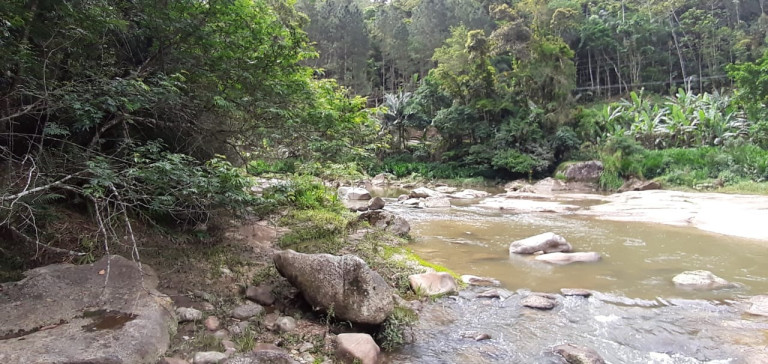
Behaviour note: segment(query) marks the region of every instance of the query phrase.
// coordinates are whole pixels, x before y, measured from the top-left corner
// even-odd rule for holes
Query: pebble
[[[275,298],[272,293],[272,287],[264,285],[258,286],[249,286],[246,290],[245,294],[248,299],[253,301],[259,304],[264,305],[270,306],[274,304]]]
[[[229,331],[225,329],[221,329],[216,331],[215,331],[213,335],[216,338],[221,340],[225,339],[229,337]]]
[[[208,331],[216,331],[220,328],[220,323],[219,319],[215,316],[210,316],[204,321],[204,325]]]
[[[178,316],[178,321],[181,322],[197,321],[202,319],[203,315],[201,311],[193,308],[184,307],[180,307],[175,309]]]
[[[521,300],[521,304],[526,307],[543,310],[550,310],[554,308],[556,304],[556,301],[547,297],[534,294],[532,294],[527,297]]]
[[[253,303],[249,303],[236,307],[232,312],[232,317],[242,320],[247,320],[255,316],[261,315],[264,311],[264,309],[261,305]]]
[[[277,328],[280,332],[290,332],[296,329],[297,324],[295,319],[291,317],[287,316],[283,316],[283,317],[278,318],[275,323],[275,324]]]
[[[303,353],[313,349],[314,347],[314,345],[308,342],[305,342],[299,346],[299,352]]]

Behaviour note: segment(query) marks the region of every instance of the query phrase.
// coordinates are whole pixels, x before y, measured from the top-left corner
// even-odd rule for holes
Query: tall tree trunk
[[[687,80],[687,76],[685,68],[685,62],[680,48],[678,39],[676,33],[674,29],[675,28],[671,18],[669,20],[670,25],[672,28],[672,34],[674,43],[678,56],[679,61],[681,68],[681,72],[684,84],[686,90],[690,90],[689,84],[689,80]]]

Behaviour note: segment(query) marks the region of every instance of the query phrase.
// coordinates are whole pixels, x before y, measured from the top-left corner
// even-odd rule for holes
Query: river
[[[416,209],[393,207],[410,221],[415,242],[409,248],[431,262],[443,265],[459,273],[493,277],[514,294],[506,299],[475,298],[478,288],[469,289],[454,297],[441,299],[423,310],[419,324],[414,328],[417,341],[389,357],[391,363],[560,363],[550,348],[558,344],[571,343],[594,348],[609,363],[768,363],[768,319],[743,313],[745,297],[768,293],[768,252],[764,242],[710,233],[693,228],[638,222],[615,222],[566,213],[516,213],[479,206],[476,200],[456,201],[451,209]],[[508,246],[512,241],[549,231],[564,236],[577,251],[597,251],[604,258],[598,263],[555,266],[524,256],[509,257]],[[685,270],[704,269],[737,284],[739,288],[713,291],[683,290],[672,285],[672,277]],[[582,288],[596,291],[590,299],[558,296],[558,304],[553,311],[539,311],[521,307],[518,301],[530,291],[558,293],[561,288]],[[490,334],[491,340],[477,342],[462,337],[467,330]],[[569,203],[586,207],[596,202],[585,199]]]

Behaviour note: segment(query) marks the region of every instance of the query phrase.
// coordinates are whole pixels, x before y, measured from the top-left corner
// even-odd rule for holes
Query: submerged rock
[[[563,173],[568,181],[581,182],[596,182],[598,181],[603,170],[603,164],[599,161],[588,161],[584,162],[579,162],[568,165]]]
[[[414,292],[430,296],[449,293],[457,291],[458,287],[453,276],[444,272],[429,272],[431,273],[416,274],[409,276],[410,285]]]
[[[137,264],[125,258],[113,255],[102,258],[95,263],[86,265],[58,264],[37,268],[26,272],[23,280],[0,287],[0,349],[0,363],[155,363],[169,347],[170,331],[175,331],[176,324],[171,299],[156,291],[157,279],[150,266],[142,265],[141,271]]]
[[[727,288],[734,288],[736,285],[728,281],[713,274],[712,272],[703,270],[698,270],[694,271],[687,271],[677,275],[673,279],[673,281],[677,287],[690,289],[703,290],[711,290]]]
[[[570,253],[556,252],[554,253],[549,253],[536,256],[534,260],[543,261],[549,263],[563,265],[578,262],[598,262],[601,258],[600,254],[593,252],[580,252]]]
[[[605,364],[605,362],[596,351],[592,349],[571,344],[565,344],[563,345],[559,345],[553,348],[553,352],[563,357],[568,364]]]
[[[543,310],[549,310],[553,309],[556,305],[556,301],[552,298],[545,296],[536,294],[532,294],[521,300],[521,304],[526,307]]]
[[[500,286],[501,282],[493,278],[487,277],[482,277],[471,275],[463,275],[459,278],[465,283],[469,285],[478,286]]]
[[[348,363],[359,362],[363,364],[377,364],[380,349],[371,336],[367,334],[357,333],[346,333],[340,334],[336,337],[337,349],[337,358],[343,362]]]
[[[365,212],[358,217],[359,221],[367,221],[371,226],[379,228],[394,234],[404,236],[408,234],[410,230],[410,225],[403,217],[394,214],[388,211],[380,210],[373,211],[369,211]]]
[[[548,232],[513,242],[510,246],[509,249],[510,254],[532,254],[541,251],[545,253],[560,252],[570,252],[572,249],[571,245],[561,236]]]
[[[332,308],[336,318],[364,324],[380,324],[387,318],[394,308],[391,289],[378,273],[370,269],[364,261],[358,257],[353,255],[335,256],[327,254],[303,254],[288,250],[276,253],[273,258],[276,267],[280,274],[301,291],[304,297],[312,306],[328,310]]]
[[[592,296],[592,292],[584,289],[583,289],[564,288],[560,290],[563,295],[566,296],[575,296],[588,297]]]

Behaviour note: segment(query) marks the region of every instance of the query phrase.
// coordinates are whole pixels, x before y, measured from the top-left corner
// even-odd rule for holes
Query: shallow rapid
[[[435,363],[559,363],[560,359],[552,354],[551,347],[567,342],[596,349],[609,363],[768,363],[768,318],[745,314],[743,298],[768,292],[768,250],[763,242],[714,234],[692,228],[633,222],[616,222],[569,214],[539,213],[513,213],[476,206],[477,201],[455,202],[451,209],[419,209],[395,208],[410,221],[416,242],[409,246],[414,252],[432,262],[443,265],[459,273],[492,277],[502,281],[502,287],[516,293],[505,299],[474,298],[481,289],[471,289],[458,296],[441,300],[422,311],[419,325],[415,329],[416,342],[390,357],[390,362]],[[564,236],[577,251],[597,251],[604,258],[597,263],[556,266],[534,260],[528,256],[508,256],[510,242],[548,231]],[[721,277],[738,284],[737,288],[712,291],[683,290],[674,286],[671,279],[680,272],[698,269],[708,270]],[[529,291],[558,293],[561,288],[581,288],[597,291],[592,298],[558,297],[558,304],[552,312],[522,308],[519,302]],[[465,330],[489,333],[493,339],[477,342],[462,337]]]

